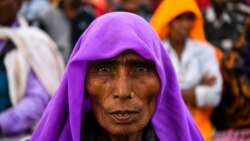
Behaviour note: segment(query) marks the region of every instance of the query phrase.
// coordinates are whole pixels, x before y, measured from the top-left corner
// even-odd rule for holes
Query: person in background
[[[53,99],[48,106],[32,136],[31,141],[116,141],[201,141],[203,140],[195,124],[182,99],[171,61],[162,45],[161,41],[148,22],[136,14],[125,12],[111,12],[100,17],[95,20],[82,35],[76,45],[70,59],[62,81]]]
[[[49,100],[55,91],[61,78],[64,68],[64,64],[63,59],[55,43],[45,33],[38,29],[33,27],[29,27],[26,21],[22,18],[17,16],[23,0],[1,0],[0,3],[0,84],[0,140],[8,141],[17,140],[23,136],[30,133],[38,119],[39,119]]]
[[[121,0],[118,6],[119,7],[117,7],[112,11],[124,11],[134,13],[139,15],[146,19],[148,22],[151,17],[151,12],[150,7],[149,7],[145,4],[142,3],[142,0]]]
[[[243,31],[237,40],[235,41],[233,49],[226,54],[222,62],[222,72],[224,80],[222,99],[219,106],[215,109],[212,115],[212,124],[216,127],[216,131],[212,141],[246,141],[250,140],[250,106],[249,108],[250,102],[250,18],[248,18],[244,27]]]
[[[39,22],[37,23],[39,27],[48,33],[51,37],[57,44],[64,57],[66,63],[72,50],[74,45],[81,34],[88,26],[94,19],[96,17],[91,13],[85,11],[84,6],[81,1],[82,0],[61,0],[58,6],[56,7],[51,6],[48,10],[44,12],[44,13],[39,20]]]
[[[238,34],[238,30],[237,28],[238,22],[235,16],[232,12],[228,11],[226,7],[227,1],[228,0],[210,0],[210,4],[207,8],[202,11],[204,20],[204,27],[207,40],[216,47],[225,52],[231,49],[233,45],[233,41],[237,38]]]
[[[22,9],[21,7],[20,14],[30,23],[28,24],[32,24],[37,21],[50,5],[50,1],[48,0],[22,0],[24,1],[23,4]]]
[[[166,50],[169,54],[176,72],[183,98],[190,110],[196,122],[204,137],[207,141],[210,139],[212,132],[212,128],[209,115],[211,108],[216,107],[219,103],[221,98],[222,78],[219,68],[219,64],[216,57],[214,48],[205,41],[205,37],[203,29],[203,25],[202,16],[195,0],[166,0],[161,3],[153,15],[150,21],[152,25],[162,40]]]

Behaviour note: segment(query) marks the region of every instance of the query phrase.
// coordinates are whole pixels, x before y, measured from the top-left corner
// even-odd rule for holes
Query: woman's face
[[[189,37],[189,35],[194,23],[194,14],[190,13],[192,12],[188,12],[183,14],[182,14],[178,16],[170,22],[169,27],[169,37],[174,40],[177,41],[182,41]]]
[[[94,61],[89,63],[86,82],[86,86],[87,92],[91,101],[92,107],[93,112],[98,122],[105,130],[111,134],[116,135],[127,135],[135,133],[141,131],[148,123],[154,111],[156,103],[156,97],[158,92],[160,88],[160,82],[156,70],[154,63],[145,59],[137,54],[131,51],[126,51],[114,58],[105,60]]]

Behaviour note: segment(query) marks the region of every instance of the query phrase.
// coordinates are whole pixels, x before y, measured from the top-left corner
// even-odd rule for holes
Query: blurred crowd
[[[116,11],[125,11],[135,13],[150,21],[150,19],[153,14],[162,0],[50,0],[24,0],[24,2],[20,14],[26,18],[30,24],[37,26],[46,31],[52,38],[56,42],[66,61],[67,60],[72,49],[78,38],[90,23],[97,17],[106,13]],[[249,4],[250,5],[249,0],[195,0],[202,13],[204,24],[205,34],[207,41],[224,52],[229,50],[233,47],[233,43],[242,31],[245,21],[250,14]]]
[[[160,38],[173,63],[184,100],[206,141],[245,141],[250,140],[250,21],[250,0],[0,0],[0,140],[13,141],[30,135],[38,120],[50,99],[53,95],[60,81],[64,68],[77,41],[81,35],[94,19],[108,12],[121,11],[131,12],[141,16],[151,24]]]

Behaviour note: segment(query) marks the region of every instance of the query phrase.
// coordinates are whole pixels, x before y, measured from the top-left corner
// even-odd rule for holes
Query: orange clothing
[[[195,0],[163,0],[158,7],[152,17],[150,21],[151,24],[156,31],[160,37],[162,39],[166,38],[166,36],[168,33],[168,24],[176,17],[186,12],[192,12],[195,16],[195,22],[192,30],[190,34],[191,38],[193,38],[199,40],[205,41],[205,36],[203,26],[203,19],[200,11],[197,5]]]
[[[194,39],[206,42],[203,26],[203,20],[202,15],[197,4],[195,0],[163,0],[156,10],[151,19],[150,22],[153,27],[156,31],[162,40],[163,40],[168,37],[167,36],[169,31],[168,26],[171,21],[178,16],[187,12],[191,12],[195,15],[195,19],[194,24],[189,36]],[[194,118],[206,141],[209,141],[211,137],[212,133],[212,126],[210,120],[210,114],[212,109],[210,108],[190,108],[190,110]],[[220,51],[215,50],[215,53],[219,62],[220,58],[221,60],[221,55]]]

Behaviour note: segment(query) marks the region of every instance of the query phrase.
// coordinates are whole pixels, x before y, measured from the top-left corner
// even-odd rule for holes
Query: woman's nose
[[[115,77],[114,84],[116,88],[115,87],[114,98],[124,99],[128,99],[131,98],[131,79],[129,75],[129,71],[123,67],[122,68],[121,67]]]

